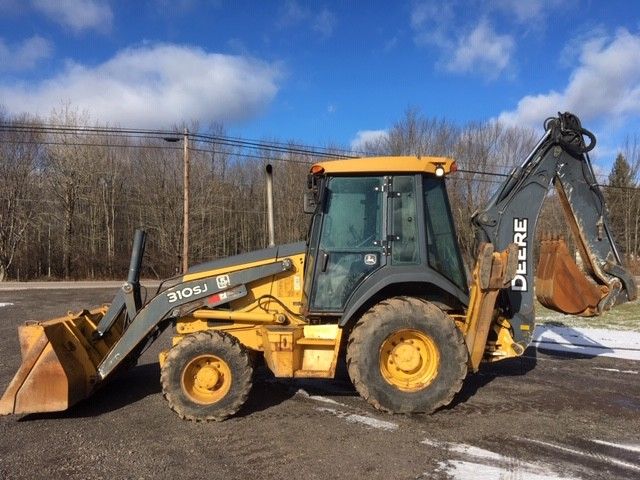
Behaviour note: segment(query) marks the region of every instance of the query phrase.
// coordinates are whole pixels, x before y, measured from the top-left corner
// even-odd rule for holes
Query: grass
[[[618,330],[640,331],[640,300],[619,305],[597,317],[580,317],[572,315],[566,315],[548,309],[536,302],[536,321],[540,324],[550,324],[571,327],[598,328]]]

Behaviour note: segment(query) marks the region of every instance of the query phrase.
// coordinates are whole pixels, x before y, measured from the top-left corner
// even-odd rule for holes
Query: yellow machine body
[[[293,268],[276,276],[248,284],[249,295],[229,303],[228,308],[215,310],[199,309],[177,320],[173,345],[179,343],[185,335],[208,330],[223,331],[235,337],[248,349],[264,354],[265,363],[277,377],[319,377],[330,378],[334,375],[340,348],[342,331],[337,325],[310,325],[303,319],[301,310],[303,286],[304,255],[295,255],[291,257]],[[274,262],[275,258],[184,276],[185,281],[211,277]],[[164,363],[167,354],[164,350],[160,355],[160,363]]]

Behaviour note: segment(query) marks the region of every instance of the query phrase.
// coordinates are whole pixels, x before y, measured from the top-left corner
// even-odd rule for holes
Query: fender
[[[345,327],[356,313],[372,298],[384,289],[394,285],[405,284],[415,284],[416,286],[431,285],[442,290],[458,301],[460,305],[466,307],[469,302],[469,296],[449,280],[432,270],[426,269],[417,265],[414,269],[409,269],[405,267],[396,269],[392,267],[379,270],[375,272],[364,281],[351,295],[345,306],[344,312],[339,322],[341,328]]]

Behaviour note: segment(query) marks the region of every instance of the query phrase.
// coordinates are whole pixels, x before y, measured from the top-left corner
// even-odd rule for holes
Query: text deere
[[[511,289],[515,291],[527,291],[527,238],[528,234],[527,229],[527,218],[514,218],[513,229],[513,242],[518,246],[517,265],[516,274],[511,282]]]

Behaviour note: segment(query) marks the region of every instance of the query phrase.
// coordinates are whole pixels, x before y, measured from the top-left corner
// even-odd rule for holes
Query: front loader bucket
[[[89,311],[84,311],[44,322],[29,322],[19,327],[19,336],[22,358],[22,363],[0,401],[0,415],[61,411],[66,409],[89,395],[95,387],[97,379],[97,367],[121,334],[120,324],[97,342],[91,338],[97,325],[107,310],[107,306]]]
[[[608,287],[603,285],[597,285],[589,281],[585,275],[576,264],[571,255],[564,240],[560,239],[542,239],[538,265],[536,272],[536,295],[540,303],[550,309],[563,313],[584,316],[595,316],[600,314],[598,305],[601,300],[608,292]]]

